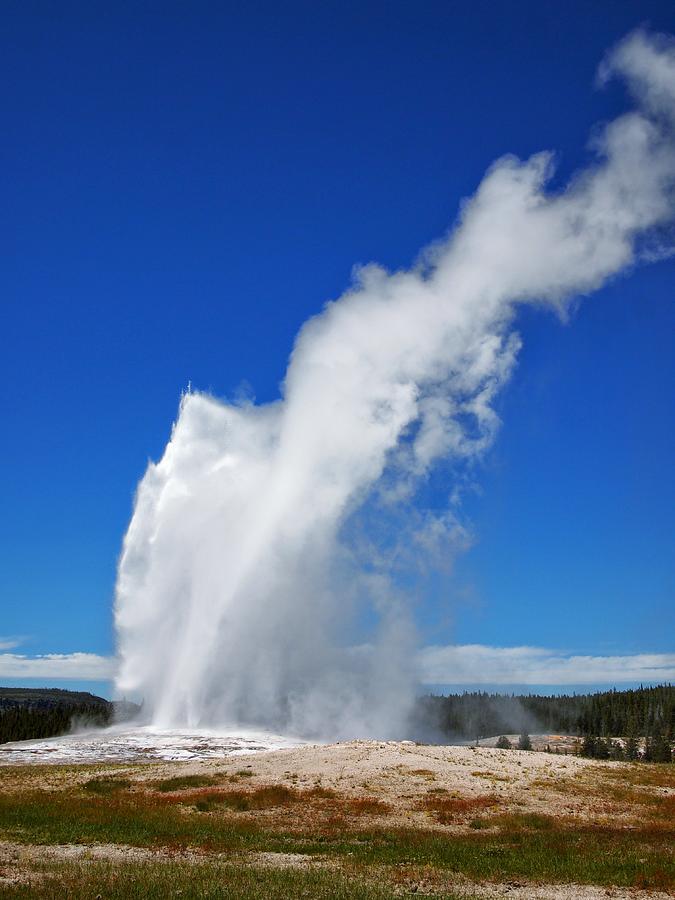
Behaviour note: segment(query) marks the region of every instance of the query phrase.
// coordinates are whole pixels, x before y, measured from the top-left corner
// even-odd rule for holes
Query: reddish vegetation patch
[[[659,813],[672,824],[675,820],[675,795],[670,795],[659,798],[657,804]]]
[[[301,796],[319,799],[337,799],[339,795],[332,789],[321,787],[316,787],[304,792]]]
[[[232,809],[240,811],[256,810],[288,806],[301,802],[302,798],[300,792],[281,785],[273,785],[260,787],[251,791],[222,789],[210,790],[205,790],[174,795],[174,802],[193,804],[201,811],[207,811],[219,805]]]
[[[376,798],[368,797],[361,798],[347,799],[342,801],[340,805],[344,811],[353,815],[381,815],[389,812],[392,808],[386,803]]]
[[[226,788],[207,788],[177,791],[165,796],[156,796],[152,799],[158,804],[175,805],[179,804],[193,806],[200,812],[209,812],[219,808],[240,811],[251,811],[302,806],[303,810],[317,812],[319,808],[331,817],[371,815],[380,815],[389,812],[391,807],[385,802],[373,797],[342,797],[332,790],[320,786],[306,790],[299,790],[281,785],[268,785],[249,790],[234,790]]]

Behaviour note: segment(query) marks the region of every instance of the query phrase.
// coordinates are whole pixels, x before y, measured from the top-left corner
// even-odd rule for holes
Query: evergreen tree
[[[580,749],[580,755],[585,757],[594,758],[596,755],[596,745],[597,741],[596,737],[590,734],[584,736]]]
[[[636,761],[639,757],[639,746],[636,737],[631,735],[627,738],[624,750],[625,758],[630,761]]]
[[[645,738],[644,749],[642,755],[642,761],[646,762],[650,762],[654,761],[654,743],[652,738],[650,734],[647,734]]]
[[[651,754],[653,762],[672,762],[672,756],[669,743],[665,738],[663,732],[657,732],[652,740]]]
[[[609,755],[612,760],[619,761],[624,760],[625,756],[624,749],[621,744],[617,741],[610,741],[609,748]]]
[[[595,749],[595,758],[600,759],[609,759],[609,748],[606,740],[601,737],[596,740]]]

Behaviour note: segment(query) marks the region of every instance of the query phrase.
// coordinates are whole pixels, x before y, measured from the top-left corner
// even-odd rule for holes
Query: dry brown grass
[[[303,802],[308,799],[309,792],[301,792],[283,785],[268,785],[249,790],[234,790],[227,788],[205,789],[199,789],[176,792],[166,799],[166,803],[192,805],[201,811],[208,811],[218,806],[222,806],[239,811],[257,810],[284,807]]]
[[[391,806],[387,803],[379,799],[371,797],[365,797],[361,798],[350,798],[342,799],[339,803],[341,810],[350,815],[356,816],[369,815],[385,815],[391,811]]]
[[[500,803],[500,799],[493,794],[470,797],[459,797],[436,795],[429,795],[422,800],[422,807],[427,811],[433,813],[437,821],[441,824],[453,824],[478,812],[496,806]]]
[[[477,777],[493,782],[501,782],[508,783],[514,780],[511,776],[502,775],[487,771],[473,771],[471,773],[472,777]]]
[[[668,768],[645,764],[631,766],[598,766],[580,777],[547,779],[538,778],[531,782],[532,787],[541,788],[548,797],[558,795],[565,803],[567,809],[571,808],[568,804],[574,805],[578,824],[589,821],[597,824],[612,823],[621,828],[639,829],[643,827],[664,832],[671,830],[675,821],[675,767]]]
[[[367,816],[383,816],[391,811],[391,805],[373,796],[356,797],[340,795],[333,790],[319,786],[302,790],[277,784],[260,786],[252,789],[233,789],[226,787],[187,789],[153,797],[155,804],[187,806],[200,812],[229,811],[241,813],[253,813],[264,811],[275,813],[279,825],[291,826],[295,823],[305,825],[311,821],[324,829],[332,823],[335,827],[346,828],[351,819]]]
[[[618,781],[638,787],[656,787],[669,788],[675,790],[675,764],[652,764],[636,763],[619,767],[605,767],[602,771],[603,779]]]
[[[510,812],[497,815],[490,818],[490,825],[506,833],[512,833],[525,830],[550,831],[563,829],[567,830],[575,824],[573,820],[534,813],[518,813]]]

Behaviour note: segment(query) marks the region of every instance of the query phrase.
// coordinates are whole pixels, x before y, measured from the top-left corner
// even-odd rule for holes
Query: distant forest
[[[127,718],[139,709],[136,705],[127,703],[116,704],[90,693],[53,689],[0,688],[0,744],[13,741],[47,738],[67,733],[77,727],[102,727],[112,723],[114,718]]]
[[[589,756],[621,758],[618,750],[627,750],[627,758],[636,758],[638,746],[643,758],[659,761],[670,760],[672,743],[675,739],[675,686],[663,686],[580,695],[543,696],[537,695],[514,696],[477,692],[440,696],[427,696],[419,699],[413,715],[413,732],[418,739],[444,743],[460,740],[474,740],[505,734],[556,733],[580,736],[580,751]],[[0,688],[0,744],[12,741],[45,738],[67,733],[75,727],[104,726],[115,720],[132,718],[141,708],[125,701],[114,703],[88,693],[49,689]],[[613,738],[625,739],[621,747],[611,742]]]
[[[421,698],[414,717],[417,729],[445,739],[476,739],[503,734],[522,733],[550,733],[571,734],[586,738],[601,739],[620,737],[667,745],[675,739],[675,686],[665,685],[621,691],[616,690],[585,695],[540,696],[536,695],[514,696],[476,692],[445,696],[429,696]],[[598,740],[599,755],[604,755],[603,740]],[[587,746],[595,746],[591,741]]]

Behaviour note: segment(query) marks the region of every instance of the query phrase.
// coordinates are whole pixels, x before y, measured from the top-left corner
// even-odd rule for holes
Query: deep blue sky
[[[594,73],[605,49],[640,23],[675,32],[673,1],[447,2],[418,3],[7,3],[0,12],[0,179],[2,202],[2,509],[0,543],[0,636],[24,636],[20,652],[112,652],[111,605],[116,559],[138,479],[148,459],[160,456],[185,385],[230,396],[246,381],[260,401],[276,397],[294,335],[305,318],[347,287],[353,264],[375,260],[391,267],[408,266],[423,245],[444,233],[492,160],[507,152],[558,151],[562,178],[586,160],[588,129],[626,107],[621,87],[595,90]],[[435,604],[420,623],[424,639],[439,643],[531,644],[587,653],[673,652],[675,575],[673,526],[675,262],[671,260],[630,273],[584,303],[567,327],[545,314],[529,312],[519,323],[525,343],[518,372],[499,403],[505,427],[479,476],[483,492],[466,503],[479,542],[454,571],[426,586]]]

